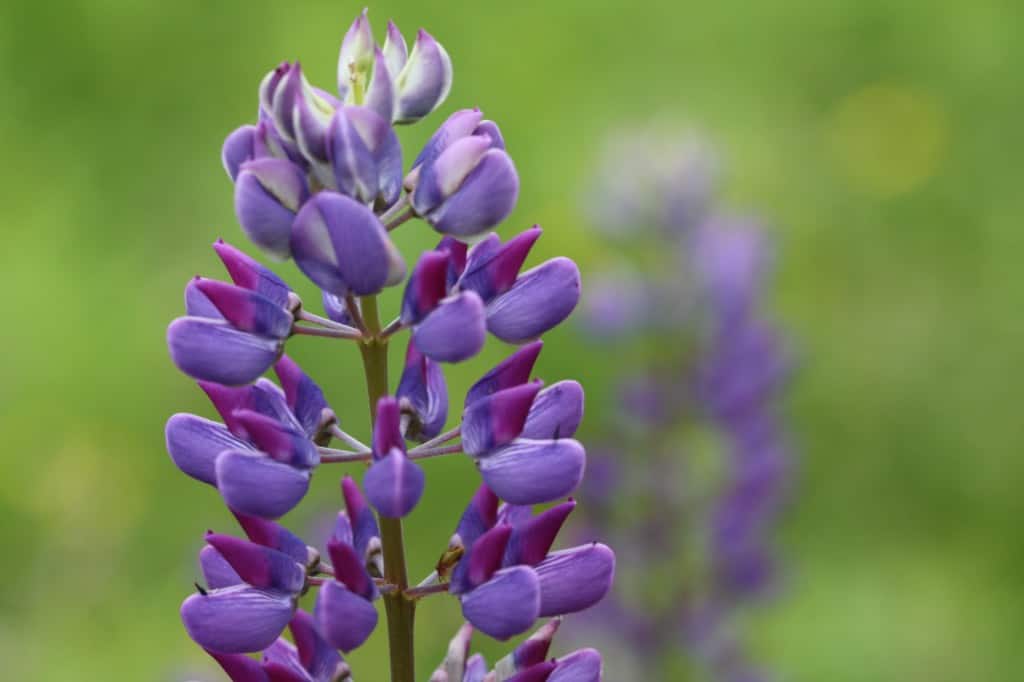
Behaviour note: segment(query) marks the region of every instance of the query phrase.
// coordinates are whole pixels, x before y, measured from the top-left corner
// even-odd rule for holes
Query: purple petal
[[[197,284],[203,279],[197,276],[190,280],[185,289],[185,308],[187,316],[198,317],[202,317],[214,319],[223,319],[223,316],[217,308],[205,294],[200,289]]]
[[[239,409],[252,409],[268,416],[287,422],[290,414],[284,399],[283,393],[269,380],[261,378],[254,384],[237,387],[225,386],[215,382],[203,381],[197,382],[201,389],[205,392],[231,432],[238,437],[243,437],[243,430],[235,421],[234,412]]]
[[[554,671],[548,679],[548,682],[600,682],[602,671],[602,659],[600,653],[594,649],[582,649],[560,658],[555,661],[556,666]]]
[[[516,671],[522,671],[545,660],[554,636],[561,625],[561,618],[555,618],[546,623],[524,641],[512,652],[511,657]]]
[[[230,536],[208,532],[205,539],[228,563],[241,578],[245,582],[254,587],[269,590],[294,594],[299,594],[305,586],[306,572],[304,564],[300,564],[287,554],[263,546],[250,541]]]
[[[279,306],[284,307],[289,305],[292,292],[288,285],[269,269],[233,246],[219,239],[213,247],[224,264],[232,280],[236,285],[262,294]]]
[[[364,204],[373,202],[378,194],[378,172],[376,160],[368,145],[351,120],[351,115],[357,111],[357,107],[341,107],[334,113],[329,126],[326,140],[328,155],[333,171],[334,182],[339,192]]]
[[[279,518],[296,506],[309,489],[310,473],[276,461],[266,456],[238,451],[227,451],[218,456],[216,463],[217,486],[228,506],[241,513],[271,519]]]
[[[448,407],[448,397],[446,381],[441,366],[418,351],[410,339],[407,348],[405,366],[396,393],[402,409],[402,430],[405,438],[422,442],[439,435],[447,419]]]
[[[350,671],[342,656],[317,632],[313,618],[305,611],[297,610],[289,625],[296,647],[299,661],[312,677],[315,682],[333,682],[346,679]]]
[[[508,678],[507,682],[546,682],[555,668],[556,664],[552,661],[545,661],[536,664]]]
[[[165,428],[165,437],[167,450],[176,466],[186,474],[196,479],[212,485],[216,484],[215,462],[218,455],[225,450],[244,450],[250,448],[248,443],[236,437],[222,424],[192,414],[180,413],[172,416],[168,421]]]
[[[531,407],[522,432],[522,438],[538,439],[572,437],[576,432],[583,417],[584,403],[584,393],[581,385],[575,380],[565,380],[556,383],[540,391]]]
[[[478,463],[484,482],[501,498],[514,504],[538,504],[552,501],[565,496],[575,489],[582,479],[586,458],[583,446],[577,441],[570,439],[548,440],[536,440],[520,439],[488,456],[479,459]]]
[[[558,533],[565,521],[576,505],[575,501],[571,500],[550,508],[515,528],[507,547],[503,562],[506,566],[519,564],[536,565],[546,557]]]
[[[367,107],[349,107],[345,110],[350,123],[371,154],[376,166],[376,195],[369,197],[368,201],[376,200],[375,206],[378,210],[391,205],[397,200],[401,192],[403,167],[401,146],[394,130],[389,123],[389,119],[384,118]]]
[[[511,289],[488,304],[487,317],[488,330],[500,339],[512,343],[521,343],[538,337],[564,320],[576,306],[580,295],[580,275],[576,264],[569,259],[560,257],[548,261],[520,275]]]
[[[354,546],[354,542],[351,522],[346,511],[340,511],[337,515],[331,534],[329,541],[336,541],[345,544]]]
[[[250,334],[236,329],[226,322],[194,317],[182,317],[173,321],[167,330],[167,341],[172,360],[180,370],[191,377],[228,385],[239,385],[253,382],[275,362],[283,347],[281,340]]]
[[[503,137],[497,124],[489,120],[483,120],[473,131],[473,135],[485,135],[491,139],[491,146],[500,149],[505,149],[506,147]]]
[[[272,116],[276,128],[285,138],[291,141],[295,139],[294,116],[297,100],[302,97],[303,78],[299,62],[289,65],[284,65],[284,71],[276,81],[272,88],[268,88],[267,94],[271,95],[269,108],[266,109]]]
[[[364,477],[363,484],[368,499],[381,516],[391,518],[401,518],[411,512],[421,498],[425,482],[425,476],[422,469],[398,448],[393,448],[388,455],[374,462]]]
[[[462,446],[464,451],[471,456],[481,456],[511,442],[521,433],[531,406],[542,385],[541,381],[536,381],[501,390],[473,402],[464,410],[462,429]]]
[[[331,102],[311,87],[303,76],[300,96],[296,98],[295,107],[293,114],[297,145],[305,157],[311,161],[317,178],[323,184],[329,184],[333,176],[329,167],[329,155],[327,141],[327,135],[329,124],[335,109]]]
[[[302,469],[310,469],[319,464],[319,454],[314,444],[304,433],[285,425],[274,419],[253,411],[243,409],[234,411],[234,417],[242,435],[255,445],[257,449],[278,461]]]
[[[229,134],[225,140],[222,150],[222,163],[231,180],[235,181],[238,176],[240,165],[255,158],[254,144],[255,140],[256,126],[250,125],[244,125]]]
[[[519,191],[519,180],[514,164],[506,152],[492,147],[483,156],[455,193],[424,217],[437,231],[460,238],[472,238],[501,223],[511,212],[517,202]]]
[[[473,258],[474,252],[470,252],[470,258],[464,273],[459,281],[459,287],[476,291],[486,303],[507,291],[514,285],[521,268],[533,245],[543,232],[538,225],[518,235],[502,246],[495,252],[477,260]]]
[[[321,288],[340,296],[351,293],[362,296],[378,293],[393,275],[395,267],[402,262],[380,222],[370,210],[356,201],[337,193],[322,191],[306,203],[296,218],[292,231],[291,244],[293,254],[300,269]]]
[[[445,658],[440,666],[430,678],[430,682],[438,682],[438,680],[462,680],[466,667],[466,663],[474,627],[468,623],[463,623],[454,637],[450,640]]]
[[[347,589],[344,585],[335,581],[330,581],[320,586],[314,610],[314,619],[319,631],[330,645],[347,653],[364,643],[376,626],[378,618],[377,610],[372,603]]]
[[[400,319],[407,325],[419,324],[426,315],[433,311],[447,294],[447,277],[450,256],[444,252],[431,250],[423,253],[412,272],[404,292]]]
[[[290,313],[260,293],[245,288],[211,279],[197,278],[194,284],[199,290],[217,309],[221,317],[240,330],[262,336],[283,339],[287,338],[291,333],[294,320]]]
[[[273,368],[284,391],[288,406],[298,420],[307,436],[316,440],[328,426],[336,421],[335,415],[328,404],[322,390],[309,376],[305,374],[296,362],[286,355],[282,355]]]
[[[351,545],[335,540],[328,542],[327,550],[334,570],[335,580],[343,584],[351,591],[370,601],[376,599],[379,593],[373,580],[367,571],[363,558]]]
[[[385,42],[382,49],[389,71],[392,75],[396,76],[400,73],[406,62],[408,57],[408,50],[406,42],[399,29],[393,21],[389,20],[387,26],[387,32]]]
[[[471,135],[480,123],[483,116],[479,109],[464,109],[455,112],[439,127],[428,141],[412,165],[414,170],[421,166],[430,164],[453,142],[466,136]]]
[[[312,564],[311,555],[315,555],[315,551],[308,547],[299,537],[276,522],[255,516],[247,515],[233,509],[232,512],[249,539],[254,543],[277,550],[290,556],[294,561],[308,566]]]
[[[349,312],[344,298],[323,290],[322,295],[322,303],[327,316],[332,320],[339,323],[353,326],[354,322]],[[356,299],[356,304],[358,308],[358,299]]]
[[[216,661],[228,676],[232,682],[271,682],[261,667],[259,662],[252,658],[241,654],[223,654],[212,651],[206,652]]]
[[[265,660],[262,664],[264,671],[271,682],[313,682],[313,678],[303,669],[291,661]]]
[[[380,459],[388,455],[392,449],[398,449],[404,452],[405,448],[405,443],[401,433],[400,425],[401,417],[398,401],[392,396],[383,396],[377,402],[373,433],[372,446],[375,459]]]
[[[209,589],[218,589],[241,584],[245,582],[231,566],[225,558],[214,547],[207,545],[202,548],[199,554],[200,567],[207,585]]]
[[[464,676],[461,682],[483,682],[488,670],[486,662],[482,654],[473,654],[467,662]]]
[[[411,196],[411,204],[418,215],[426,216],[459,190],[469,175],[481,161],[484,155],[490,147],[491,139],[485,136],[467,136],[454,141],[429,164],[424,165],[420,173],[414,192]]]
[[[415,43],[402,71],[395,74],[398,86],[398,94],[394,118],[397,123],[411,123],[424,117],[439,106],[447,97],[451,89],[453,75],[451,61],[446,51],[436,40],[425,31],[419,30]]]
[[[543,346],[543,342],[538,340],[520,348],[488,372],[470,388],[466,395],[465,404],[467,406],[483,398],[501,390],[524,384],[528,381],[538,356]]]
[[[369,21],[366,15],[368,11],[364,8],[363,12],[356,18],[344,37],[340,49],[337,72],[339,94],[343,99],[349,91],[353,70],[363,70],[372,58],[376,44],[373,37]]]
[[[450,258],[448,271],[447,284],[449,289],[455,286],[458,279],[464,271],[467,262],[468,248],[466,244],[451,237],[445,236],[439,242],[434,250],[448,254]]]
[[[355,481],[351,477],[347,476],[340,481],[344,500],[353,529],[353,543],[358,553],[366,559],[370,558],[372,554],[380,551],[380,533],[376,517],[373,512],[367,504],[366,500]]]
[[[243,164],[236,182],[234,199],[236,215],[243,230],[254,243],[267,252],[281,259],[290,257],[289,239],[292,223],[299,208],[309,196],[304,172],[289,161],[275,158],[260,158]]]
[[[396,104],[396,98],[394,78],[397,74],[392,74],[389,70],[386,59],[381,49],[378,46],[375,50],[372,72],[363,102],[363,106],[379,115],[384,120],[389,124],[393,117]]]
[[[497,516],[498,498],[486,485],[481,485],[464,511],[457,526],[456,535],[466,548],[470,547],[476,542],[478,538],[495,525]]]
[[[268,592],[242,585],[211,591],[205,595],[195,593],[185,600],[181,608],[181,617],[190,637],[201,646],[210,651],[226,654],[256,652],[268,647],[285,628],[292,616],[295,606],[293,598],[289,595]]]
[[[474,356],[481,350],[486,339],[486,333],[483,303],[474,292],[464,292],[446,299],[413,330],[412,339],[419,351],[432,359],[442,362],[461,362]]]
[[[528,629],[539,615],[540,595],[539,579],[533,569],[521,566],[499,571],[492,579],[461,597],[462,614],[474,627],[499,640],[505,640]]]
[[[602,599],[610,589],[614,578],[615,555],[606,545],[595,543],[553,553],[535,567],[540,581],[541,601],[540,616],[552,616],[573,613],[586,609]]]

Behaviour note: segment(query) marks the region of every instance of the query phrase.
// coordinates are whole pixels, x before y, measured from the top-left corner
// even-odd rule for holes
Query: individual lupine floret
[[[486,339],[485,312],[484,303],[476,293],[471,291],[457,292],[449,296],[447,281],[452,257],[446,251],[431,250],[423,253],[411,275],[404,291],[400,322],[412,329],[410,342],[421,353],[434,360],[446,362],[460,362],[471,358],[481,350]]]
[[[483,120],[481,111],[474,109],[457,111],[435,132],[413,164],[413,170],[406,176],[405,187],[410,193],[411,205],[416,214],[428,222],[439,232],[465,240],[473,240],[501,222],[510,214],[518,199],[519,183],[517,172],[505,148],[504,142],[495,123]]]
[[[346,517],[339,515],[339,522],[327,548],[333,571],[334,579],[321,584],[314,612],[314,618],[319,630],[327,641],[336,648],[347,652],[361,645],[376,627],[378,617],[373,602],[381,595],[367,569],[365,556],[354,543]]]
[[[315,411],[323,396],[308,378],[304,395],[295,394],[295,401],[290,404],[285,392],[264,378],[254,384],[235,388],[207,382],[199,382],[224,420],[224,424],[186,413],[173,415],[166,425],[166,442],[168,451],[175,463],[187,474],[218,488],[229,507],[243,513],[272,518],[281,516],[297,504],[308,488],[311,469],[318,465],[319,457],[313,440],[320,431],[305,430],[292,410]],[[291,370],[281,370],[291,379],[296,379],[297,365],[290,361]],[[319,408],[321,415],[332,414],[325,404]]]
[[[405,277],[405,264],[377,216],[367,207],[355,200],[334,192],[322,191],[306,203],[295,218],[291,234],[291,249],[297,265],[315,283],[322,289],[338,296],[353,294],[361,296],[379,293],[383,288],[400,282]]]
[[[417,349],[411,339],[407,346],[405,364],[396,393],[401,412],[401,432],[406,439],[423,442],[440,434],[448,416],[448,396],[446,380],[440,366]]]
[[[351,523],[353,547],[362,558],[364,563],[373,574],[379,577],[383,576],[383,567],[382,548],[378,523],[376,518],[355,481],[350,477],[346,476],[341,483],[341,488],[347,512],[347,517]]]
[[[495,514],[490,513],[496,500],[484,486],[471,501],[450,544],[449,551],[461,546],[464,552],[452,572],[449,591],[460,596],[465,618],[483,632],[502,640],[527,629],[538,617],[564,615],[582,610],[598,602],[609,591],[614,575],[615,558],[610,548],[596,543],[554,552],[550,551],[558,532],[576,504],[571,500],[533,516],[528,508],[508,504]]]
[[[575,309],[580,297],[580,277],[578,267],[568,258],[555,258],[525,272],[519,272],[533,245],[543,232],[539,226],[534,226],[503,244],[496,234],[492,234],[469,250],[466,263],[457,283],[458,290],[474,290],[487,305],[487,329],[495,336],[509,343],[521,343],[535,339],[560,323]]]
[[[394,204],[401,194],[402,186],[402,160],[401,149],[396,134],[387,121],[368,108],[345,106],[338,109],[331,118],[325,141],[327,156],[333,175],[333,181],[330,185],[342,193],[377,209],[384,209]]]
[[[194,278],[186,288],[185,300],[187,316],[176,319],[168,328],[167,341],[172,359],[181,370],[193,378],[231,385],[250,383],[272,366],[283,351],[285,341],[292,332],[295,311],[300,307],[301,301],[280,278],[245,254],[222,241],[218,241],[213,246],[226,267],[235,285],[201,278]]]
[[[413,510],[422,495],[425,481],[423,470],[406,455],[404,440],[401,431],[401,414],[398,400],[386,395],[378,401],[372,446],[373,463],[366,473],[363,483],[367,498],[381,516],[392,518],[401,518]]]
[[[299,594],[305,589],[306,567],[287,554],[249,541],[210,532],[205,540],[230,567],[242,582],[225,586],[225,573],[222,567],[215,571],[209,558],[202,567],[210,572],[206,578],[222,586],[207,591],[203,589],[186,599],[181,608],[182,619],[190,637],[207,650],[225,654],[244,653],[262,650],[274,641],[292,618]]]
[[[572,384],[555,384],[539,403],[540,382],[526,382],[540,349],[539,343],[523,347],[489,372],[469,390],[463,415],[463,450],[475,459],[484,481],[502,499],[520,505],[549,502],[569,494],[582,480],[586,456],[583,446],[572,438],[582,413],[583,391]]]

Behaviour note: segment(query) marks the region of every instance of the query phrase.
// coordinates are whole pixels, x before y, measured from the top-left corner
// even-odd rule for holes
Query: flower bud
[[[225,169],[232,181],[236,180],[241,164],[253,159],[257,156],[254,146],[256,142],[256,126],[250,125],[244,125],[230,133],[225,140],[222,150],[222,162]]]
[[[330,120],[326,140],[326,151],[333,171],[332,184],[341,193],[365,204],[382,208],[392,205],[400,196],[402,177],[402,161],[401,148],[396,135],[387,120],[367,107],[344,106],[339,108]]]
[[[225,266],[234,284],[261,294],[283,307],[288,305],[293,295],[289,286],[272,271],[240,250],[222,240],[218,240],[213,247]]]
[[[210,279],[198,278],[195,282],[198,289],[217,309],[221,317],[238,329],[254,334],[284,340],[291,334],[294,318],[290,313],[260,293],[234,285]]]
[[[462,442],[463,451],[472,456],[483,456],[496,449],[509,443],[520,435],[531,406],[542,385],[540,380],[504,389],[482,398],[467,406],[463,413]]]
[[[444,102],[450,92],[453,76],[451,60],[445,49],[427,31],[419,30],[416,41],[400,72],[392,72],[396,80],[397,98],[394,115],[394,122],[403,124],[413,123],[429,114]],[[405,44],[403,39],[400,50],[396,45],[391,52],[391,62],[395,63],[400,52],[404,51]],[[391,24],[389,26],[388,44],[392,42]]]
[[[242,229],[255,244],[272,255],[283,259],[290,256],[289,242],[291,227],[297,212],[309,196],[305,173],[289,161],[271,158],[261,158],[241,164],[235,187],[235,211]]]

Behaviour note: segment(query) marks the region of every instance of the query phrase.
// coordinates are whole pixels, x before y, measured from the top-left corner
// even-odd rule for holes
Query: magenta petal
[[[305,565],[297,562],[293,558],[286,554],[250,541],[222,534],[208,533],[205,539],[209,546],[214,547],[243,580],[250,585],[258,588],[294,594],[300,593],[305,586],[306,572]]]
[[[381,516],[392,518],[401,518],[411,512],[421,498],[425,482],[425,476],[422,469],[399,449],[394,447],[388,455],[374,462],[364,477],[363,485],[368,499]]]
[[[471,547],[479,537],[494,526],[497,520],[498,498],[486,485],[481,485],[464,511],[457,526],[456,535],[466,548]]]
[[[432,359],[442,362],[460,362],[475,356],[482,348],[486,339],[486,332],[483,302],[474,292],[464,292],[446,299],[413,330],[412,339],[419,351]]]
[[[327,550],[334,570],[335,580],[343,584],[350,590],[368,600],[373,601],[379,594],[375,584],[366,569],[364,559],[355,549],[352,545],[333,539],[328,543]]]
[[[419,324],[427,314],[434,310],[447,293],[447,279],[450,257],[446,252],[431,250],[423,253],[414,268],[404,291],[401,314],[401,320],[405,325]]]
[[[289,595],[273,593],[242,585],[211,591],[206,594],[194,594],[185,600],[181,608],[181,616],[190,637],[201,646],[208,650],[226,654],[255,652],[264,649],[274,642],[287,625],[292,616],[295,606],[293,598]]]
[[[241,584],[245,582],[231,566],[229,562],[213,547],[208,545],[203,547],[199,554],[200,566],[208,589],[218,589]]]
[[[369,636],[376,626],[378,618],[377,610],[371,602],[349,590],[343,585],[335,581],[330,581],[320,586],[314,611],[314,618],[318,629],[328,643],[337,649],[347,652],[359,647]]]
[[[249,539],[253,542],[283,552],[299,563],[309,565],[311,553],[315,554],[315,550],[308,547],[302,539],[276,522],[262,518],[241,513],[236,510],[231,510]]]
[[[294,320],[291,313],[260,293],[245,288],[211,279],[197,278],[195,285],[217,309],[220,317],[225,319],[238,329],[258,335],[282,339],[287,338],[291,333]]]
[[[187,316],[198,317],[202,317],[214,319],[224,319],[221,313],[213,303],[200,289],[198,285],[202,278],[197,276],[190,280],[185,289],[185,308]]]
[[[499,571],[487,582],[461,597],[462,614],[477,629],[499,640],[504,640],[528,630],[539,615],[540,599],[540,586],[538,577],[532,568],[520,566]]]
[[[541,382],[537,381],[501,390],[468,405],[463,414],[462,437],[463,451],[472,456],[480,456],[509,443],[521,433],[531,406],[541,387]]]
[[[301,609],[296,611],[289,625],[295,644],[299,661],[315,682],[330,682],[347,679],[348,666],[338,651],[329,645],[316,629],[314,618]]]
[[[307,375],[302,370],[296,362],[286,355],[282,355],[273,368],[285,393],[287,404],[301,425],[307,436],[315,439],[327,426],[336,421],[336,417],[328,404],[321,388]]]
[[[541,616],[553,616],[578,612],[595,604],[607,594],[613,582],[615,567],[615,555],[607,545],[595,543],[553,553],[535,567],[540,580],[541,600]]]
[[[489,303],[487,313],[487,329],[499,338],[511,343],[519,343],[537,338],[564,320],[573,310],[578,302],[580,294],[580,276],[578,268],[570,259],[561,257],[552,259],[520,275],[512,288]]]
[[[242,513],[270,519],[279,518],[296,506],[309,489],[310,473],[276,461],[263,455],[236,451],[227,451],[218,456],[216,463],[217,487],[229,507]]]
[[[579,382],[572,380],[565,380],[556,383],[540,391],[531,407],[521,434],[523,438],[540,439],[554,439],[574,436],[582,420],[584,409],[584,392]]]
[[[241,409],[234,412],[233,416],[241,435],[255,445],[257,449],[278,461],[298,468],[309,469],[319,464],[319,453],[316,447],[303,431],[252,410]]]
[[[514,667],[516,671],[522,671],[544,661],[547,656],[553,638],[561,623],[561,619],[555,618],[546,623],[517,646],[510,656]]]
[[[353,544],[359,554],[365,558],[380,545],[380,533],[376,517],[356,483],[351,477],[347,476],[341,480],[341,488],[347,511],[352,524]]]
[[[231,434],[224,425],[195,415],[180,413],[172,416],[167,422],[165,433],[167,451],[178,468],[188,475],[211,485],[216,485],[215,463],[217,455],[226,450],[244,450],[250,448],[249,444]]]
[[[501,566],[503,557],[513,529],[507,525],[498,525],[483,534],[468,548],[463,563],[467,564],[465,577],[467,589],[472,589],[489,580]]]
[[[519,564],[536,565],[546,557],[558,533],[565,521],[576,505],[575,501],[571,500],[550,508],[531,518],[515,528],[506,550],[503,565],[515,565]]]
[[[376,416],[373,427],[372,447],[375,459],[383,458],[393,449],[405,450],[405,443],[401,433],[400,424],[400,411],[398,401],[392,396],[383,396],[378,400],[376,408]]]
[[[215,382],[231,386],[249,383],[255,380],[275,362],[284,346],[279,339],[259,336],[238,330],[226,322],[195,317],[182,317],[173,321],[167,330],[167,342],[172,360],[181,371],[194,378]]]
[[[525,383],[529,380],[530,376],[543,345],[542,341],[537,341],[524,345],[488,372],[470,388],[466,395],[465,404],[467,406],[498,391]]]
[[[507,679],[507,682],[546,682],[556,667],[555,661],[544,661],[531,666]]]
[[[522,266],[532,247],[543,231],[539,226],[534,226],[518,235],[484,258],[474,259],[472,251],[464,273],[459,281],[460,289],[472,289],[477,292],[486,303],[495,297],[509,290],[514,284]]]
[[[223,654],[212,651],[206,651],[221,667],[228,676],[232,682],[271,682],[258,661],[242,654]]]
[[[260,293],[282,307],[287,306],[291,295],[291,291],[287,284],[268,268],[235,247],[219,239],[213,246],[226,268],[233,282],[239,286]]]
[[[545,440],[520,439],[477,461],[485,483],[501,498],[513,504],[522,505],[550,502],[569,494],[582,480],[586,457],[584,448],[579,442],[571,439]]]
[[[602,659],[600,653],[594,649],[582,649],[555,660],[555,669],[546,682],[600,682],[602,677]]]

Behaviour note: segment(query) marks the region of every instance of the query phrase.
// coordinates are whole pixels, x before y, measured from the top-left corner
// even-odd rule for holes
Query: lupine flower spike
[[[186,633],[236,682],[346,682],[355,676],[343,655],[363,645],[377,629],[380,600],[386,613],[392,682],[413,682],[415,603],[445,593],[467,620],[433,679],[472,682],[507,680],[599,681],[602,659],[591,649],[550,659],[548,649],[562,617],[595,605],[611,588],[616,556],[602,543],[557,549],[556,536],[577,503],[570,497],[582,481],[587,452],[574,437],[583,415],[583,388],[570,378],[548,384],[532,376],[544,334],[565,320],[577,305],[581,287],[579,269],[567,257],[527,264],[542,229],[534,226],[503,242],[492,230],[508,217],[518,201],[519,177],[499,127],[474,108],[450,115],[418,154],[404,156],[393,126],[419,122],[444,102],[452,86],[451,57],[436,39],[421,29],[410,47],[393,21],[378,45],[365,10],[345,33],[340,46],[336,90],[312,85],[297,60],[269,68],[257,89],[257,118],[226,136],[221,162],[234,186],[234,208],[243,235],[271,260],[290,260],[320,290],[320,313],[260,261],[219,239],[213,247],[228,272],[225,281],[195,276],[185,287],[185,312],[166,331],[171,360],[207,395],[219,419],[184,413],[170,417],[165,430],[167,451],[180,471],[216,490],[245,535],[208,531],[199,558],[201,577],[180,608]],[[481,483],[451,535],[436,531],[437,555],[407,558],[435,569],[423,581],[410,581],[401,525],[427,493],[431,457],[460,456],[479,470]],[[361,411],[325,391],[287,352],[300,336],[350,343],[363,364],[371,423],[353,430],[348,423]],[[338,465],[343,503],[323,555],[278,522],[302,501],[314,480]],[[473,385],[458,408],[451,410],[444,367],[475,358],[491,336],[520,346]],[[543,618],[552,618],[492,669],[469,649],[473,628],[500,640],[524,633]],[[391,232],[416,219],[442,236],[436,247],[407,260],[393,243]],[[404,332],[405,361],[396,386],[389,384],[388,345]],[[394,318],[382,316],[377,294],[400,285],[404,294]],[[556,503],[535,515],[529,504]],[[451,522],[439,518],[432,528],[451,528]],[[309,592],[310,612],[298,606]]]

